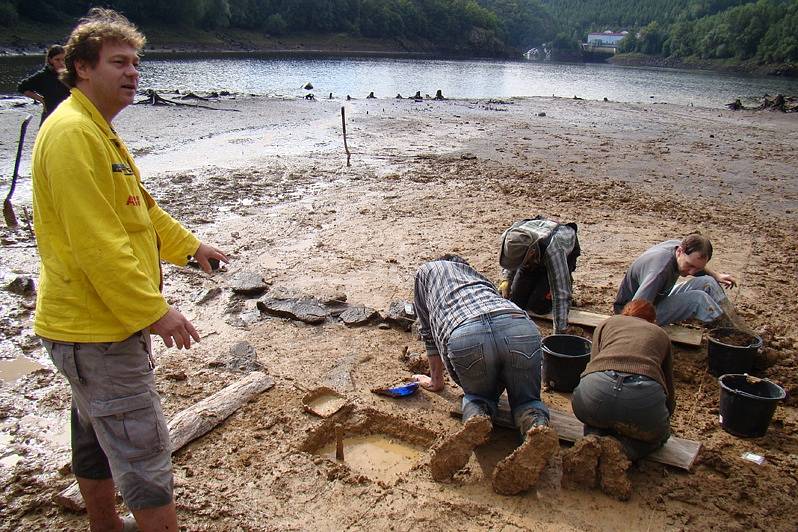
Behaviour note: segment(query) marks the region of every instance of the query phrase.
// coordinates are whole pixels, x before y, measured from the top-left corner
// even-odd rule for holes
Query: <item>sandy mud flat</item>
[[[165,296],[194,322],[204,339],[189,351],[168,350],[156,341],[157,379],[167,418],[258,368],[272,375],[276,384],[213,431],[174,454],[178,515],[186,530],[491,529],[516,530],[793,530],[798,522],[798,443],[795,401],[798,386],[798,116],[774,113],[544,98],[497,101],[284,100],[241,97],[206,103],[221,110],[133,105],[115,121],[159,203],[204,239],[228,251],[233,260],[226,270],[211,276],[189,268],[165,267]],[[714,239],[713,267],[736,275],[741,283],[729,296],[765,342],[754,374],[772,379],[789,391],[764,438],[743,440],[723,432],[718,421],[719,383],[707,372],[706,347],[674,350],[677,402],[672,433],[704,443],[692,473],[645,461],[631,468],[632,497],[623,504],[599,492],[561,489],[557,459],[545,470],[537,489],[511,498],[492,493],[492,469],[514,447],[514,434],[499,429],[450,483],[435,483],[430,476],[428,450],[438,438],[460,427],[448,412],[460,393],[450,382],[440,395],[421,391],[405,399],[380,398],[369,390],[410,378],[407,354],[423,354],[423,343],[397,325],[348,327],[335,318],[313,325],[260,312],[258,299],[294,296],[366,306],[384,313],[393,301],[411,300],[415,267],[446,252],[459,253],[492,278],[498,278],[497,242],[502,230],[514,220],[539,214],[577,223],[583,252],[575,276],[575,301],[579,309],[607,313],[629,261],[652,244],[697,229]],[[47,359],[30,329],[35,300],[22,289],[0,291],[0,529],[84,530],[86,518],[57,507],[50,498],[73,481],[68,469],[68,388]],[[38,260],[23,214],[30,203],[29,155],[36,127],[31,127],[14,204],[22,229],[1,229],[0,268],[4,287],[19,275],[37,279]],[[11,172],[21,117],[37,108],[0,105],[0,168],[3,195]],[[312,415],[302,405],[308,390],[327,385],[347,398],[344,406],[328,419]],[[240,295],[232,291],[248,273],[266,281],[265,295]],[[345,106],[351,166],[347,168],[341,135],[341,106]],[[335,426],[343,433],[346,465],[334,460]],[[567,411],[570,396],[546,391],[544,401]],[[742,458],[747,451],[766,457],[762,466]]]

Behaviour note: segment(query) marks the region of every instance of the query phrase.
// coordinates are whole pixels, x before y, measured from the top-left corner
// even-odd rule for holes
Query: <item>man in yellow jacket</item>
[[[183,266],[191,254],[207,273],[212,270],[208,259],[228,260],[217,248],[202,243],[159,207],[143,187],[137,166],[110,124],[115,116],[134,100],[138,83],[138,53],[146,40],[128,20],[111,10],[92,9],[73,31],[66,46],[66,70],[62,78],[71,88],[71,96],[49,117],[38,134],[33,153],[33,192],[34,222],[41,261],[41,274],[34,328],[60,372],[65,375],[72,389],[72,463],[88,512],[92,530],[120,530],[123,524],[115,510],[115,482],[141,530],[176,530],[169,435],[154,382],[150,334],[160,335],[167,347],[187,348],[200,337],[188,319],[168,304],[161,293],[161,259]]]

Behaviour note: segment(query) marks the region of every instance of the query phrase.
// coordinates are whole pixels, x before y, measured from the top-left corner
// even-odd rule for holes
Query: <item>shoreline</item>
[[[377,39],[351,36],[344,34],[301,34],[279,37],[274,37],[247,30],[233,30],[225,32],[209,32],[193,29],[191,34],[198,38],[193,41],[175,40],[173,31],[167,28],[145,28],[141,29],[148,35],[153,34],[143,52],[161,56],[188,54],[217,54],[222,55],[249,54],[287,56],[294,55],[326,55],[452,59],[494,59],[523,60],[521,51],[508,49],[503,52],[480,53],[470,49],[445,49],[425,41],[413,41],[405,39]],[[716,72],[767,77],[798,78],[798,64],[758,64],[754,61],[708,60],[693,58],[670,58],[634,53],[612,56],[604,63],[624,66]],[[0,44],[0,57],[28,56],[41,54],[46,47],[43,43],[27,42],[21,38],[13,44],[5,43]],[[561,60],[555,63],[576,64],[586,64],[590,62]]]
[[[611,57],[605,63],[621,66],[671,69],[693,71],[702,71],[726,73],[731,74],[770,77],[798,78],[798,65],[792,64],[759,64],[753,61],[739,62],[731,62],[720,60],[704,60],[692,58],[670,58],[633,53],[616,55]]]

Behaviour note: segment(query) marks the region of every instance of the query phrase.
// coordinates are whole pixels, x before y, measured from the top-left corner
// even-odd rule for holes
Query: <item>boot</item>
[[[440,482],[450,479],[454,474],[466,465],[475,447],[486,442],[492,429],[491,417],[484,415],[474,415],[466,420],[463,427],[457,432],[433,446],[430,466],[433,479]]]
[[[594,435],[587,435],[575,443],[573,447],[564,452],[562,457],[563,477],[563,484],[572,487],[583,487],[589,489],[595,488],[598,481],[598,465],[600,456],[602,451],[602,447],[598,437]]]
[[[525,441],[514,452],[498,463],[493,472],[492,483],[495,492],[504,495],[513,495],[525,491],[535,484],[546,465],[559,448],[559,440],[555,430],[547,425],[533,426],[527,431]]]
[[[599,459],[599,471],[601,487],[603,492],[620,500],[625,501],[629,499],[631,495],[631,484],[627,475],[627,471],[631,464],[620,442],[611,436],[600,437],[601,455]]]
[[[523,440],[530,429],[536,426],[544,426],[548,425],[548,418],[544,412],[535,409],[531,409],[522,413],[519,417],[517,424],[519,428],[522,439]]]
[[[465,404],[462,413],[462,419],[463,423],[467,422],[471,417],[478,416],[486,416],[490,417],[490,412],[486,404],[480,401],[476,400],[471,400]]]

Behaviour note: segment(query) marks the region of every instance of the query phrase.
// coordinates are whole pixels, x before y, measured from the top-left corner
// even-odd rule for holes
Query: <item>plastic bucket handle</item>
[[[759,379],[759,382],[765,382],[773,386],[781,392],[779,397],[765,397],[749,393],[742,390],[731,388],[725,384],[722,377],[731,376],[743,376],[748,377],[748,374],[724,374],[718,379],[722,388],[728,391],[729,393],[751,399],[769,401],[782,401],[786,396],[786,392],[782,387],[773,382],[768,379]]]

